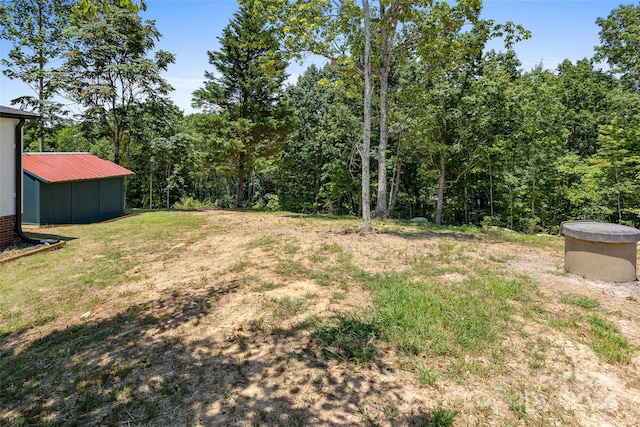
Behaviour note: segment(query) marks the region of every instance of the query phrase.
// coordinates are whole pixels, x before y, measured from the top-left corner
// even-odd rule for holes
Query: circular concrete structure
[[[640,230],[632,227],[622,225],[589,221],[575,221],[562,223],[561,230],[565,237],[565,266],[569,272],[590,278],[616,282],[628,282],[636,280],[636,263],[637,243],[640,239]]]

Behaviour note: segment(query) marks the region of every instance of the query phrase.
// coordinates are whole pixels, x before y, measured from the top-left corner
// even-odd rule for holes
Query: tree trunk
[[[153,209],[153,201],[152,203],[153,197],[153,183],[152,176],[153,172],[151,171],[150,170],[149,189],[149,208],[150,210]]]
[[[491,162],[489,162],[489,169],[490,187],[489,191],[490,207],[490,216],[494,217],[493,216],[494,214],[494,210],[493,189],[493,178],[492,173]]]
[[[244,191],[245,165],[244,158],[245,160],[244,154],[240,153],[238,160],[238,171],[236,191],[235,208],[242,208],[243,203],[244,199]]]
[[[536,185],[535,164],[533,160],[532,161],[532,169],[531,173],[532,187],[532,192],[531,211],[531,215],[532,219],[535,219],[535,215],[536,211],[535,207]]]
[[[42,116],[43,112],[44,94],[43,88],[44,80],[42,76],[39,79],[40,90],[39,88],[39,112],[38,112],[41,116],[37,121],[38,130],[39,136],[39,152],[45,152],[44,129],[44,119]],[[41,62],[40,67],[41,73],[44,67],[44,66]]]
[[[368,233],[372,232],[370,205],[370,154],[371,132],[371,104],[372,94],[371,71],[371,48],[370,9],[369,0],[363,0],[364,22],[364,36],[365,40],[364,47],[364,113],[363,136],[363,144],[361,152],[362,168],[362,180],[361,184],[362,190],[362,221],[361,231]]]
[[[39,68],[40,74],[38,82],[39,86],[38,91],[39,100],[38,98],[38,112],[41,116],[37,122],[39,137],[39,152],[45,152],[44,139],[44,120],[43,116],[44,104],[44,77],[43,77],[46,60],[43,56],[42,49],[38,49],[39,55]],[[43,31],[43,14],[42,5],[38,3],[38,24],[40,31]]]
[[[618,219],[618,223],[621,223],[622,219],[621,199],[620,184],[620,180],[619,171],[617,165],[618,164],[614,161],[613,163],[614,167],[614,172],[616,185],[617,207]]]
[[[464,211],[465,225],[469,223],[469,217],[468,198],[468,190],[466,185],[465,184],[464,191],[464,198],[463,205]]]
[[[252,204],[254,203],[254,195],[255,177],[255,173],[251,172],[249,176],[249,180],[248,197],[249,203]]]
[[[382,24],[381,31],[381,43],[380,47],[381,69],[379,74],[380,84],[380,133],[379,144],[377,153],[378,167],[378,179],[377,200],[375,213],[375,217],[379,219],[385,219],[388,217],[387,202],[387,162],[386,154],[389,136],[389,119],[388,115],[389,111],[388,95],[389,77],[390,70],[389,39],[388,31]],[[382,4],[380,14],[384,16],[384,8]]]
[[[395,209],[395,204],[396,206],[399,191],[401,182],[401,168],[402,164],[398,160],[396,167],[396,171],[394,179],[394,183],[390,197],[389,204],[389,213],[392,213]]]
[[[401,172],[401,163],[399,159],[400,152],[401,146],[401,138],[398,138],[395,158],[396,160],[396,165],[394,169],[394,174],[392,178],[392,185],[391,194],[389,198],[388,213],[389,215],[394,211],[400,186]]]
[[[440,167],[438,172],[439,176],[438,192],[436,210],[436,216],[435,221],[436,225],[442,225],[442,217],[443,203],[445,184],[445,175],[446,159],[444,155],[440,155]]]
[[[237,180],[237,185],[235,203],[235,207],[238,208],[242,208],[243,203],[244,199],[244,176],[239,174]]]

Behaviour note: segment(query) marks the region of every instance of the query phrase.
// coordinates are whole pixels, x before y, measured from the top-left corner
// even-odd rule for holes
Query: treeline
[[[503,226],[523,232],[556,231],[563,220],[587,219],[638,225],[640,210],[640,73],[635,55],[640,46],[640,6],[621,6],[597,21],[601,42],[594,57],[575,62],[565,61],[555,70],[523,70],[509,43],[529,35],[513,24],[498,26],[478,18],[480,10],[462,1],[453,6],[435,8],[427,15],[393,20],[395,35],[389,39],[391,8],[373,10],[373,93],[370,153],[372,205],[378,217],[412,218],[419,215],[437,223]],[[135,171],[127,186],[128,207],[155,208],[215,206],[221,208],[242,207],[312,213],[362,215],[363,84],[362,28],[347,19],[335,28],[320,20],[311,21],[338,33],[349,47],[338,56],[322,51],[329,65],[309,67],[293,85],[285,86],[287,60],[293,52],[314,51],[309,47],[290,45],[283,16],[260,12],[260,2],[244,2],[220,37],[220,51],[208,53],[213,69],[205,74],[205,86],[194,93],[193,105],[203,112],[186,116],[168,98],[171,89],[160,75],[175,59],[169,52],[152,52],[159,35],[153,22],[144,21],[134,12],[116,7],[99,10],[93,18],[76,19],[72,12],[61,12],[50,25],[66,25],[64,44],[52,51],[50,60],[63,58],[64,65],[54,67],[10,54],[13,77],[27,79],[29,66],[40,70],[40,93],[17,101],[42,113],[45,119],[24,129],[29,150],[90,151]],[[64,115],[66,109],[53,101],[62,94],[82,106],[81,116]],[[3,12],[4,28],[14,28],[26,6]],[[62,0],[20,0],[13,3],[45,4],[72,11],[74,6]],[[507,47],[501,52],[483,50],[487,39],[504,36]],[[14,41],[15,52],[25,51],[24,45]],[[414,7],[413,2],[398,2],[406,7]]]

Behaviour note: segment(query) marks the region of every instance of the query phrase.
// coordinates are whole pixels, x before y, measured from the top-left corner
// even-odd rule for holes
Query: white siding
[[[15,128],[18,123],[18,119],[0,118],[0,217],[14,215],[15,211],[15,154],[14,150],[15,134]]]

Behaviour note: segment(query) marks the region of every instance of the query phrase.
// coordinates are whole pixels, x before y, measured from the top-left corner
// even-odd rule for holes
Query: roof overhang
[[[39,114],[22,110],[17,109],[3,106],[0,106],[0,117],[4,118],[23,119],[36,119],[41,117]]]

